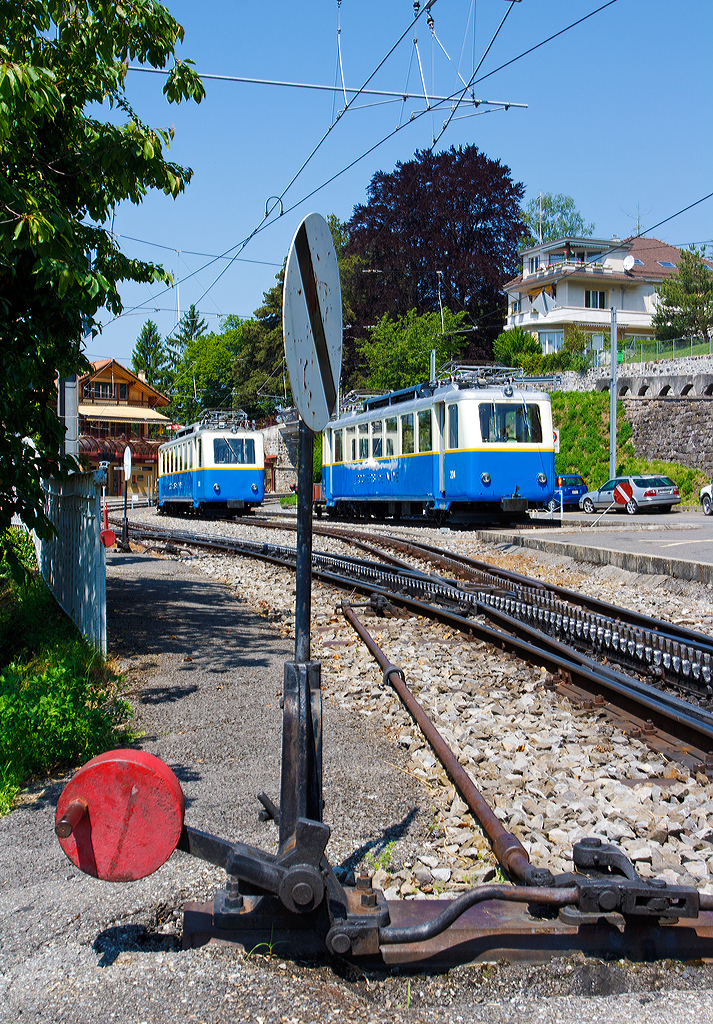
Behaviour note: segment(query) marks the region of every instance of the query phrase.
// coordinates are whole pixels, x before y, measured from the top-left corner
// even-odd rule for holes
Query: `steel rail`
[[[627,625],[676,641],[706,649],[713,655],[713,636],[611,604],[596,598],[552,584],[463,555],[456,554],[422,542],[385,535],[377,537],[379,544],[426,559],[433,564],[459,572],[467,578],[494,585],[505,582],[556,596],[561,600],[576,607],[583,607],[596,614],[616,622],[626,621]],[[313,524],[314,533],[338,539],[363,548],[394,564],[407,564],[387,556],[373,543],[374,537],[369,533],[353,532]],[[252,526],[269,529],[295,530],[295,524],[252,519]]]
[[[661,731],[671,734],[680,742],[685,744],[702,770],[706,754],[713,752],[713,715],[673,697],[691,713],[669,712],[671,696],[652,687],[653,694],[639,693],[636,687],[637,681],[625,677],[613,678],[576,661],[578,652],[565,648],[566,655],[558,654],[548,647],[529,642],[446,609],[429,605],[402,594],[393,594],[385,590],[354,581],[342,581],[354,589],[382,596],[395,605],[399,605],[418,615],[435,618],[466,635],[470,635],[509,652],[532,664],[544,665],[552,673],[568,677],[591,693],[607,695],[617,707],[641,720],[651,720]],[[340,578],[320,570],[312,571],[316,577],[335,586],[340,586]],[[543,633],[533,640],[549,639]]]
[[[503,632],[445,608],[427,604],[401,592],[404,584],[429,589],[432,596],[457,599],[468,596],[441,580],[412,569],[395,577],[377,564],[340,556],[326,555],[314,552],[312,576],[340,589],[352,589],[369,595],[375,594],[418,615],[436,618],[465,634],[473,635],[532,663],[545,665],[552,673],[567,676],[591,692],[616,696],[614,703],[627,713],[645,721],[651,720],[662,732],[671,733],[673,726],[677,740],[695,748],[694,758],[713,752],[713,716],[657,689],[603,667],[538,630],[500,612],[500,620],[512,632]],[[258,558],[295,570],[295,549],[259,542],[220,537],[208,539],[192,535],[185,531],[161,531],[157,528],[149,528],[148,535],[155,538],[179,540],[184,543]],[[345,569],[358,569],[360,578],[341,576],[327,568],[330,564]],[[488,605],[480,609],[489,615],[495,614]],[[385,580],[393,585],[391,591],[380,584]],[[142,535],[142,530],[131,526],[134,535]],[[530,639],[522,639],[516,633],[525,633]]]
[[[683,688],[700,695],[702,687],[713,694],[713,637],[635,612],[631,612],[596,599],[467,557],[445,552],[431,545],[386,536],[378,538],[380,544],[420,557],[480,583],[491,591],[488,597],[479,596],[485,602],[506,610],[517,609],[527,619],[538,621],[545,631],[559,633],[563,624],[570,632],[572,640],[601,651],[606,656],[623,661],[635,669],[663,677],[672,670]],[[393,564],[411,567],[408,563],[384,554],[377,546],[362,539],[370,534],[349,534],[349,542]],[[346,540],[344,533],[335,529],[314,527],[324,535]],[[499,594],[491,592],[504,584],[522,588],[513,593]],[[592,619],[580,611],[587,608],[596,618]]]

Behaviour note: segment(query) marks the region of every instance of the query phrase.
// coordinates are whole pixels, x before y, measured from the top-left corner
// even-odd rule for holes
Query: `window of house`
[[[394,457],[397,448],[398,430],[397,417],[387,417],[385,421],[386,433],[386,457]]]
[[[405,455],[414,453],[414,419],[413,414],[406,414],[401,416],[401,432],[402,438],[401,449],[401,453]]]
[[[529,272],[533,273],[539,269],[540,261],[540,256],[536,256],[529,259]]]
[[[586,259],[587,263],[596,263],[601,261],[602,252],[588,252],[586,255]]]
[[[644,262],[637,258],[635,258],[634,263],[634,265],[642,266],[646,266]]]
[[[542,331],[538,333],[538,338],[544,354],[550,354],[559,351],[564,342],[564,331]]]
[[[452,449],[458,448],[458,404],[452,404],[448,406],[448,447]]]
[[[511,306],[511,313],[514,314],[521,312],[521,302],[520,298],[517,299],[512,301]]]
[[[676,264],[670,261],[666,261],[656,260],[657,264],[662,267],[667,268],[675,268]]]
[[[585,290],[585,308],[600,309],[607,309],[607,291],[595,291]]]
[[[419,452],[427,452],[432,451],[432,427],[431,408],[419,411],[418,416],[419,431],[418,434],[418,448]]]
[[[343,453],[342,446],[343,434],[341,429],[333,431],[333,440],[334,462],[340,464],[343,460]]]

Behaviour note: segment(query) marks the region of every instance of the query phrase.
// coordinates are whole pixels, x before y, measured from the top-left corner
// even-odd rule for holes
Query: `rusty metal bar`
[[[72,835],[74,830],[88,810],[88,805],[86,801],[82,799],[76,799],[71,801],[62,817],[56,822],[55,829],[56,835],[60,838],[65,839]]]
[[[426,941],[441,933],[474,905],[489,900],[529,903],[556,908],[577,904],[579,897],[579,892],[576,886],[556,889],[533,886],[518,886],[494,884],[480,886],[465,893],[455,899],[440,913],[420,924],[402,927],[384,926],[379,929],[379,943],[384,944],[408,944]]]
[[[363,641],[383,671],[384,679],[391,684],[414,719],[475,817],[479,821],[490,841],[497,860],[509,876],[523,883],[536,886],[551,884],[552,876],[548,870],[535,868],[530,864],[529,855],[516,836],[507,832],[469,776],[457,759],[407,686],[402,669],[392,664],[354,613],[348,602],[341,602],[342,613]]]

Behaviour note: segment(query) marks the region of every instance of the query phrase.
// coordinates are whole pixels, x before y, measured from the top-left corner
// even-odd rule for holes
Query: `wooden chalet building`
[[[170,437],[171,421],[160,410],[169,405],[169,399],[145,381],[142,371],[137,375],[112,358],[92,363],[92,370],[78,380],[79,453],[96,469],[101,462],[108,462],[107,494],[117,496],[124,494],[123,459],[126,446],[130,446],[132,457],[132,478],[129,482],[128,495],[152,496],[157,478],[157,448]]]

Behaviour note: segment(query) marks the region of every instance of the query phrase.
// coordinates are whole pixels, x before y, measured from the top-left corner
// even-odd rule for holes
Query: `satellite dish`
[[[630,254],[625,257],[623,261],[623,267],[626,272],[630,272],[633,268],[635,264],[635,258]]]

